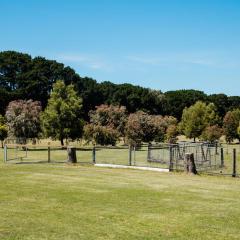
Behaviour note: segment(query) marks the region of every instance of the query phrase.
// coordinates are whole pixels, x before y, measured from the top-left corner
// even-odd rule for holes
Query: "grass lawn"
[[[227,177],[203,176],[187,176],[183,174],[171,173],[160,173],[144,171],[112,169],[105,169],[84,165],[73,166],[64,164],[0,164],[0,239],[104,239],[205,239],[240,239],[240,180]]]

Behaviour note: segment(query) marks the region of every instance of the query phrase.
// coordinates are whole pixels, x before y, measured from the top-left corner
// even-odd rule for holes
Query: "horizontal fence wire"
[[[235,154],[235,164],[234,161],[233,150],[228,146],[221,146],[218,144],[200,143],[187,143],[172,144],[161,143],[153,144],[145,144],[137,146],[129,146],[125,145],[119,146],[80,146],[76,147],[77,161],[80,163],[97,164],[112,164],[129,166],[150,167],[168,169],[172,171],[184,171],[184,164],[185,154],[189,153],[193,153],[196,167],[198,172],[202,172],[212,175],[239,176],[240,170],[240,160],[239,156],[240,148]],[[43,145],[23,144],[13,144],[5,144],[4,158],[7,163],[63,163],[67,162],[68,155],[67,154],[67,146],[52,146],[48,144]]]
[[[41,146],[12,144],[7,144],[6,146],[5,144],[5,149],[4,154],[5,162],[10,163],[50,163],[48,162],[55,163],[63,163],[67,162],[67,158],[68,158],[67,154],[66,147],[58,146],[47,146],[45,145]],[[83,163],[92,163],[92,148],[90,147],[78,147],[76,153],[78,161],[78,162]]]

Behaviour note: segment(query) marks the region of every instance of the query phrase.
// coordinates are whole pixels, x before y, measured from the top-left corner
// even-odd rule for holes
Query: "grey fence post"
[[[129,164],[131,167],[132,163],[132,147],[133,146],[129,145]]]
[[[134,146],[133,149],[133,164],[135,167],[136,163],[136,146]]]
[[[173,157],[172,150],[172,146],[170,146],[169,149],[169,171],[173,171]]]
[[[236,149],[233,149],[233,168],[232,177],[236,177]]]
[[[92,158],[93,164],[96,164],[96,148],[94,144],[92,154]]]
[[[7,145],[4,145],[4,161],[6,164],[7,160]]]
[[[149,142],[148,147],[147,160],[149,161],[151,158],[151,151],[150,150],[151,146],[151,142],[150,144]]]
[[[221,167],[224,167],[224,155],[223,148],[221,148]]]

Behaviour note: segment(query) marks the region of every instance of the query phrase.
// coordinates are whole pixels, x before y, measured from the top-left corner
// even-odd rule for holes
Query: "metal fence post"
[[[132,147],[133,146],[129,145],[129,164],[131,167],[132,163]]]
[[[169,146],[169,171],[173,171],[173,157],[172,150],[172,146]]]
[[[133,164],[135,167],[136,163],[136,146],[134,146],[133,149]]]
[[[232,177],[236,177],[236,149],[233,149],[233,168]]]
[[[223,169],[224,165],[224,155],[223,148],[221,148],[221,166]]]
[[[147,160],[150,160],[151,158],[151,154],[150,150],[151,146],[151,142],[150,144],[149,142],[148,147]]]
[[[94,144],[92,154],[92,158],[93,164],[96,164],[96,148]]]
[[[7,145],[4,145],[4,161],[6,164],[7,160]]]

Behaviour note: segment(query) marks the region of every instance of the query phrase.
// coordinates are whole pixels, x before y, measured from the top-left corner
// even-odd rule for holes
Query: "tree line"
[[[66,85],[61,79],[55,82],[45,109],[43,109],[40,101],[26,100],[15,100],[10,102],[7,106],[5,116],[0,115],[0,140],[4,140],[8,136],[23,140],[22,139],[46,137],[60,140],[62,147],[64,144],[64,140],[74,140],[83,138],[89,143],[104,145],[116,145],[117,141],[122,141],[126,144],[137,146],[144,142],[161,142],[176,143],[179,134],[183,134],[187,137],[212,142],[219,140],[222,135],[225,135],[226,141],[230,143],[237,138],[240,140],[240,109],[236,109],[227,112],[223,118],[220,116],[214,103],[206,103],[202,101],[198,101],[190,107],[184,108],[180,122],[176,117],[166,115],[150,114],[141,110],[134,112],[128,112],[126,106],[101,104],[93,110],[89,111],[89,121],[84,120],[83,101],[74,88],[73,84]]]
[[[231,97],[221,94],[207,95],[201,91],[191,90],[183,90],[163,92],[129,84],[114,84],[110,82],[97,83],[94,79],[80,77],[73,69],[53,60],[48,60],[42,57],[33,58],[29,55],[12,51],[0,52],[0,140],[5,139],[7,135],[22,138],[50,137],[60,140],[63,146],[64,139],[79,139],[83,137],[88,141],[98,144],[115,144],[120,139],[130,144],[138,144],[142,142],[160,141],[175,142],[178,134],[183,134],[189,138],[198,138],[210,141],[214,141],[224,134],[228,142],[239,139],[240,129],[239,125],[240,117],[240,96]]]
[[[10,102],[18,99],[27,100],[40,101],[43,110],[46,108],[50,94],[53,88],[53,84],[58,80],[62,80],[66,85],[73,84],[78,96],[82,99],[82,111],[84,120],[89,121],[89,112],[102,104],[124,106],[126,107],[127,112],[132,113],[139,111],[143,111],[151,115],[166,115],[174,117],[180,121],[184,108],[189,107],[198,101],[202,101],[208,103],[214,103],[218,114],[222,119],[227,112],[240,107],[240,96],[228,96],[224,94],[220,94],[206,95],[203,91],[189,90],[182,90],[163,92],[129,84],[115,84],[107,81],[100,83],[91,78],[79,76],[72,68],[66,67],[62,64],[54,60],[49,60],[42,57],[31,57],[30,55],[13,51],[0,52],[0,114],[4,115],[7,107]]]

